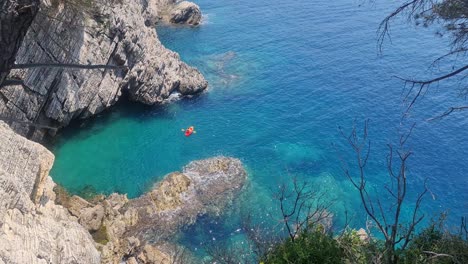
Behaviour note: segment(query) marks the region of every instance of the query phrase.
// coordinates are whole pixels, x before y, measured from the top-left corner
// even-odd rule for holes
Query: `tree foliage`
[[[445,215],[443,214],[439,220],[433,222],[416,236],[406,251],[401,252],[402,263],[414,264],[423,263],[439,263],[443,264],[462,263],[468,263],[468,242],[462,232],[454,233],[449,232],[444,226]]]
[[[290,237],[282,243],[278,245],[270,252],[265,256],[263,261],[270,264],[293,263],[301,264],[302,263],[321,263],[325,264],[332,263],[341,263],[344,256],[344,254],[337,241],[329,234],[322,231],[319,227],[311,230],[305,228],[293,241]]]

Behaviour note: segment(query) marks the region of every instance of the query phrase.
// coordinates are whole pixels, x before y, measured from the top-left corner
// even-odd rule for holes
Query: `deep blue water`
[[[135,197],[169,172],[177,170],[192,160],[205,158],[221,154],[240,158],[248,169],[250,183],[248,199],[241,204],[242,209],[259,216],[267,214],[265,208],[275,208],[270,189],[294,176],[310,182],[336,200],[334,207],[338,224],[342,223],[344,210],[352,212],[354,226],[362,226],[365,219],[357,194],[343,174],[340,165],[340,156],[352,163],[354,159],[339,132],[338,127],[350,132],[354,119],[360,128],[366,118],[370,120],[369,136],[372,142],[371,157],[367,170],[370,184],[377,186],[388,181],[385,161],[388,143],[395,143],[399,133],[406,130],[415,122],[416,127],[408,143],[414,153],[410,160],[408,177],[410,205],[427,177],[429,190],[422,209],[428,218],[449,209],[452,223],[468,212],[468,181],[465,175],[468,171],[468,138],[466,113],[458,113],[436,122],[425,121],[452,106],[462,104],[464,100],[458,97],[458,80],[448,81],[432,87],[403,120],[405,85],[393,76],[428,78],[440,72],[428,68],[432,60],[448,51],[448,37],[436,37],[434,28],[415,27],[402,19],[395,21],[391,30],[392,41],[385,42],[383,54],[378,53],[376,31],[380,21],[396,6],[382,1],[372,4],[366,2],[344,0],[330,1],[295,1],[197,0],[205,15],[205,22],[197,28],[177,27],[161,27],[157,29],[160,39],[167,47],[180,53],[182,59],[201,70],[210,83],[209,91],[195,98],[160,107],[146,107],[128,103],[122,103],[98,117],[63,131],[54,144],[55,164],[51,173],[55,180],[74,193],[79,193],[90,186],[97,192],[109,193],[117,191]],[[239,218],[231,216],[227,219],[204,219],[201,224],[187,230],[181,239],[193,249],[210,236],[219,240],[231,237],[240,225]],[[198,134],[185,138],[180,129],[194,125]],[[449,63],[440,65],[441,70],[447,70]]]

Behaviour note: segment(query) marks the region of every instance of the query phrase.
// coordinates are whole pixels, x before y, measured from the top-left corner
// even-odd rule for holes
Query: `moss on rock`
[[[105,245],[109,242],[109,237],[107,231],[107,229],[105,225],[101,225],[101,227],[97,230],[93,232],[91,232],[92,238],[93,236],[94,241],[100,244]]]

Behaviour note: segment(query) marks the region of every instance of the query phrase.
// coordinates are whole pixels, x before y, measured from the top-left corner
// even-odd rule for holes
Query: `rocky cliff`
[[[66,209],[54,203],[55,195],[52,189],[54,184],[48,173],[53,163],[54,157],[47,149],[16,134],[4,123],[0,121],[0,255],[0,263],[100,263],[100,255],[95,247],[91,236],[77,221],[76,217],[71,216]]]
[[[66,126],[72,119],[90,117],[108,108],[117,102],[122,95],[126,95],[132,100],[147,104],[160,104],[172,97],[192,95],[207,88],[207,83],[199,71],[181,61],[178,54],[167,49],[158,40],[154,25],[162,19],[176,23],[199,24],[201,17],[198,6],[185,2],[179,3],[174,0],[75,0],[68,1],[56,0],[42,0],[40,9],[26,35],[16,57],[16,64],[40,63],[92,64],[123,66],[118,69],[85,69],[40,67],[12,70],[8,78],[22,80],[24,85],[8,86],[0,88],[0,119],[6,120],[18,133],[37,140],[42,138],[47,128],[53,132],[55,128]]]
[[[204,215],[219,215],[232,201],[238,195],[246,180],[246,172],[238,159],[221,157],[192,162],[180,172],[171,173],[153,187],[149,192],[138,198],[130,200],[125,195],[115,194],[105,197],[98,197],[92,203],[77,196],[69,197],[62,192],[54,193],[55,184],[48,175],[54,160],[54,155],[42,146],[18,135],[0,120],[0,218],[0,263],[184,263],[182,257],[187,257],[187,251],[179,246],[172,244],[171,239],[182,227],[195,223],[198,217]]]

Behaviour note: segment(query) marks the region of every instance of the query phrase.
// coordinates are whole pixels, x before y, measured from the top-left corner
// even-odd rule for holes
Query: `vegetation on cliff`
[[[302,231],[295,240],[288,239],[274,246],[271,251],[261,258],[261,262],[268,263],[360,263],[387,263],[384,257],[386,253],[383,241],[373,238],[364,242],[355,230],[348,230],[344,234],[334,237],[331,232],[323,232],[318,229]],[[410,264],[423,263],[468,263],[468,242],[466,239],[466,233],[451,233],[440,226],[441,223],[433,223],[416,235],[406,250],[397,250],[396,254],[397,260],[391,263],[406,263]]]
[[[460,228],[454,232],[452,227],[446,227],[444,213],[440,219],[431,221],[430,225],[422,226],[425,216],[419,208],[428,189],[425,181],[421,192],[415,196],[417,200],[411,201],[407,192],[408,180],[412,175],[408,172],[408,161],[412,153],[404,146],[412,131],[402,135],[396,148],[390,145],[386,163],[389,178],[375,193],[369,190],[366,167],[371,150],[366,123],[361,136],[354,127],[349,134],[341,132],[350,147],[354,156],[343,160],[355,160],[354,164],[349,165],[344,161],[342,166],[344,175],[356,189],[367,217],[366,226],[367,231],[362,229],[358,231],[350,228],[347,214],[345,226],[333,226],[332,202],[326,196],[326,186],[312,186],[293,178],[289,184],[279,185],[278,191],[273,194],[277,204],[277,211],[271,214],[280,224],[276,226],[250,222],[250,217],[245,218],[244,229],[250,241],[248,251],[254,253],[238,254],[243,250],[235,251],[220,248],[207,250],[214,260],[221,263],[255,263],[259,261],[265,263],[380,263],[387,264],[410,263],[468,263],[468,231],[465,217],[462,217]]]

